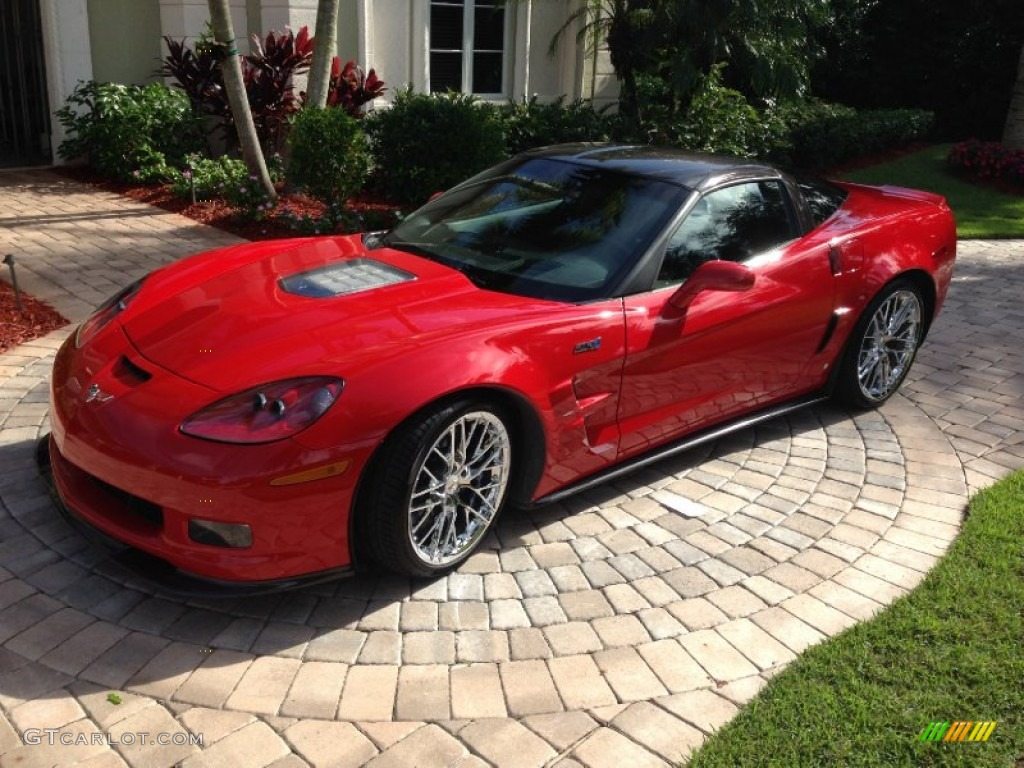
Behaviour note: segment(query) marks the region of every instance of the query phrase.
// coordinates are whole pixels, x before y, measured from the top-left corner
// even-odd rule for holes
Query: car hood
[[[164,268],[150,276],[122,317],[125,334],[144,358],[187,379],[219,391],[234,391],[269,381],[301,375],[331,374],[344,376],[362,366],[402,352],[408,344],[442,339],[463,329],[488,327],[533,311],[551,311],[552,303],[479,289],[460,272],[418,256],[386,247],[367,251],[357,236],[254,243],[201,255]]]

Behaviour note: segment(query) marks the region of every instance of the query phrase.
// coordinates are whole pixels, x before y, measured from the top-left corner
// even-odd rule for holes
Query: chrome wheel
[[[904,377],[912,361],[920,338],[921,322],[921,303],[916,293],[906,290],[892,292],[878,308],[870,320],[860,347],[857,363],[857,377],[861,392],[869,401],[877,402],[885,399],[893,393]]]
[[[408,508],[409,538],[416,556],[426,563],[437,567],[452,563],[473,548],[489,528],[504,498],[509,476],[511,456],[511,442],[505,425],[496,415],[487,411],[474,411],[460,416],[445,429],[429,449],[416,473]]]

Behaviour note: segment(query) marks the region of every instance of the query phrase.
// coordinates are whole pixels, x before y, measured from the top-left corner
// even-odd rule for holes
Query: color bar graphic
[[[955,721],[951,723],[947,721],[932,721],[926,725],[918,737],[920,742],[987,742],[996,727],[997,721]]]

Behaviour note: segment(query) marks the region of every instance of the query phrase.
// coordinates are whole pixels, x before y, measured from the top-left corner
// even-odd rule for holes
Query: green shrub
[[[212,159],[198,154],[192,154],[185,158],[184,169],[174,172],[171,182],[171,189],[176,196],[190,200],[194,192],[196,200],[205,200],[224,195],[227,188],[237,186],[245,182],[249,175],[244,162],[227,156]]]
[[[623,123],[620,128],[620,135],[628,140],[670,145],[690,150],[748,157],[765,157],[778,142],[784,126],[770,114],[760,112],[739,92],[722,84],[722,67],[716,66],[702,79],[684,113],[679,113],[670,85],[658,76],[644,75],[638,79],[638,97],[643,107],[639,125],[633,126]]]
[[[539,103],[535,96],[528,101],[510,102],[500,108],[500,116],[504,125],[507,154],[514,155],[532,148],[563,143],[607,141],[611,136],[612,121],[581,98],[565,105],[563,98],[551,103]]]
[[[422,204],[432,193],[448,188],[504,158],[505,144],[501,122],[494,108],[464,94],[417,94],[400,90],[392,107],[371,113],[364,121],[373,144],[376,165],[376,179],[383,193],[391,200],[405,204]]]
[[[775,136],[778,132],[778,126],[752,106],[741,93],[722,84],[720,67],[715,67],[703,80],[693,98],[683,121],[675,130],[674,143],[688,149],[747,157],[762,157],[767,154]]]
[[[335,233],[351,233],[364,231],[358,216],[349,210],[338,207],[320,214],[298,213],[285,205],[279,208],[275,215],[275,222],[284,226],[302,236],[312,236]]]
[[[903,146],[927,138],[935,118],[930,111],[912,109],[856,110],[848,106],[812,101],[781,106],[777,111],[778,117],[786,126],[787,140],[784,145],[777,147],[774,154],[800,167],[814,169],[825,169],[859,157]]]
[[[335,108],[328,109],[306,108],[295,117],[289,137],[291,152],[288,168],[289,179],[329,206],[340,207],[349,198],[361,190],[369,172],[370,156],[366,138],[357,121],[343,110]]]
[[[199,123],[185,93],[155,82],[144,87],[91,81],[79,84],[56,115],[68,136],[57,149],[60,156],[68,160],[83,158],[99,173],[116,179],[155,182],[170,179],[174,167],[180,167],[186,155],[202,149],[203,139]]]
[[[224,187],[223,194],[226,201],[234,208],[237,217],[246,221],[263,221],[275,207],[256,175],[247,175],[236,183],[229,184]]]

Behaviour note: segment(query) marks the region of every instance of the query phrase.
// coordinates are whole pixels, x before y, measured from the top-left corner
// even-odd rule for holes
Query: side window
[[[781,182],[775,181],[739,183],[713,191],[701,197],[668,242],[664,259],[655,287],[663,287],[684,281],[703,261],[716,260],[743,261],[795,237],[793,221]]]
[[[822,224],[834,214],[842,205],[848,194],[845,190],[823,181],[797,177],[796,182],[814,222],[815,226]]]

